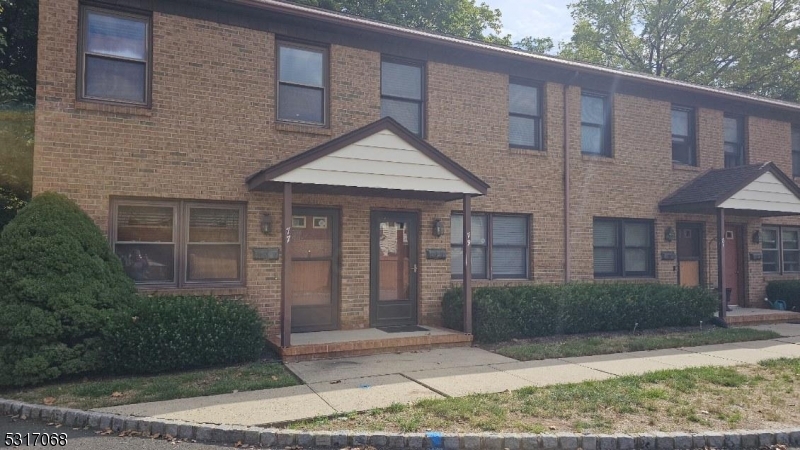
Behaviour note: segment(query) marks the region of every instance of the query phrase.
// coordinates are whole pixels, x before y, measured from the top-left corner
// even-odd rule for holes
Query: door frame
[[[707,287],[706,272],[706,256],[705,223],[703,222],[679,221],[676,224],[676,231],[677,235],[676,242],[676,255],[678,276],[677,280],[679,287],[681,281],[680,264],[681,260],[680,253],[677,242],[680,238],[681,229],[691,229],[697,231],[699,234],[698,241],[699,239],[699,287]]]
[[[323,331],[338,330],[340,325],[341,299],[341,273],[340,269],[341,265],[341,209],[333,207],[306,206],[300,205],[293,205],[292,210],[293,215],[332,215],[331,226],[332,245],[331,286],[331,323],[321,326],[295,326],[293,320],[291,332],[296,333],[319,331]],[[293,305],[292,317],[296,319],[298,312],[304,309],[310,310],[317,307],[313,306],[299,305]]]
[[[725,223],[726,230],[729,227],[734,229],[734,239],[736,242],[737,264],[736,269],[739,275],[736,277],[737,283],[738,299],[732,299],[732,305],[736,305],[741,307],[745,307],[749,304],[746,293],[747,283],[747,271],[745,256],[745,244],[744,240],[746,235],[745,231],[746,225],[739,223]],[[725,293],[722,293],[724,299]],[[727,230],[722,231],[727,233]],[[739,301],[741,299],[741,305]]]
[[[413,210],[406,210],[370,209],[369,234],[370,247],[369,252],[370,281],[369,294],[369,321],[370,327],[418,325],[419,299],[419,288],[420,254],[419,249],[421,238],[420,228],[421,224],[419,211]],[[414,229],[409,231],[409,239],[414,241],[409,243],[409,257],[411,264],[417,264],[418,271],[409,280],[409,292],[411,305],[411,317],[406,321],[378,321],[378,302],[380,275],[379,264],[381,258],[377,258],[379,247],[377,230],[381,221],[387,219],[411,220],[414,224]],[[389,304],[393,302],[383,302]]]

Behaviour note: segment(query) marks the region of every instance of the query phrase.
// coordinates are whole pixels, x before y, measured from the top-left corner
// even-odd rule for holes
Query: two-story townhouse
[[[70,196],[96,221],[142,291],[154,293],[202,293],[243,298],[269,322],[269,336],[291,357],[292,340],[304,342],[302,332],[441,324],[441,296],[451,284],[559,283],[580,280],[633,280],[730,289],[731,301],[743,306],[761,306],[767,280],[800,276],[800,218],[800,191],[792,178],[800,172],[800,105],[563,60],[390,25],[273,0],[116,0],[112,1],[40,0],[34,192],[57,191]],[[432,332],[397,343],[407,346],[469,342],[469,336]],[[307,349],[308,354],[368,350],[352,344]]]

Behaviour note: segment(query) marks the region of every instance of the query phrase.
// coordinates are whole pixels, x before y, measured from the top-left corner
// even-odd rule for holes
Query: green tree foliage
[[[555,47],[553,40],[549,37],[543,38],[535,38],[528,36],[513,44],[513,46],[518,49],[533,53],[547,54],[552,52]]]
[[[425,30],[469,39],[480,40],[503,45],[511,45],[510,35],[501,36],[501,13],[499,9],[493,9],[484,3],[476,4],[475,0],[310,0],[295,0],[296,3],[359,16],[402,26]],[[487,36],[486,31],[491,31]]]
[[[0,109],[0,230],[13,218],[17,210],[21,209],[30,199],[31,189],[33,158],[33,137],[34,115],[33,109],[29,107],[10,109]]]
[[[121,264],[98,227],[75,203],[60,194],[45,193],[34,198],[0,234],[0,347],[0,386],[34,384],[64,376],[96,371],[102,367],[102,332],[115,312],[125,310],[133,301],[135,293],[132,281],[125,275]]]
[[[0,0],[0,105],[12,103],[19,103],[32,104],[34,99],[36,76],[37,30],[38,18],[38,0]]]
[[[798,100],[800,96],[800,60],[797,55],[800,44],[800,26],[797,21],[800,5],[800,0],[579,0],[570,6],[575,21],[573,39],[561,49],[560,56],[623,69],[627,69],[685,81],[789,100]]]

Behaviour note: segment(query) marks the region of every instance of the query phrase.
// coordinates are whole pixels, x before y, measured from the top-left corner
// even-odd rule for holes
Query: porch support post
[[[283,203],[282,250],[281,302],[281,347],[288,348],[291,344],[291,310],[292,306],[291,302],[292,292],[291,278],[292,274],[291,241],[292,211],[292,187],[291,183],[284,183]]]
[[[463,278],[464,312],[464,332],[468,334],[472,334],[472,294],[471,283],[472,279],[471,272],[471,197],[468,195],[464,195],[463,200]]]
[[[717,213],[717,234],[718,240],[717,247],[718,269],[718,283],[720,300],[719,307],[719,318],[724,320],[726,315],[726,303],[725,266],[725,256],[724,252],[725,242],[725,213],[723,208],[718,208]]]

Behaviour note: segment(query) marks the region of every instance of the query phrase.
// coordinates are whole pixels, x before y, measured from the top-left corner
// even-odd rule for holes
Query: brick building
[[[800,277],[800,218],[800,201],[794,177],[800,171],[800,105],[625,72],[436,35],[271,0],[116,0],[108,3],[73,0],[40,0],[34,192],[58,191],[75,200],[99,225],[142,291],[156,293],[206,293],[244,298],[270,323],[269,333],[286,346],[294,332],[441,323],[441,295],[452,284],[560,283],[579,280],[625,280],[731,288],[731,302],[760,308],[767,280]],[[725,220],[724,277],[718,277],[718,219]],[[464,252],[471,254],[469,276],[464,276]],[[462,245],[468,227],[471,245]]]

